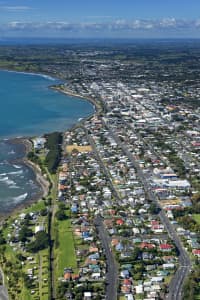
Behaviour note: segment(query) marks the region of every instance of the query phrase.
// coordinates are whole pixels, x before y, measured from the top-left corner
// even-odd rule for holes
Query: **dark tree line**
[[[46,157],[45,162],[50,173],[55,173],[60,162],[61,156],[61,150],[62,138],[62,134],[58,132],[54,132],[45,136],[45,137],[47,140],[46,144],[46,148],[49,150]]]

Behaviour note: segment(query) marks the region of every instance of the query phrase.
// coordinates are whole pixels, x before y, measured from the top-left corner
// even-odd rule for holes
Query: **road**
[[[2,270],[0,267],[0,279],[3,283],[3,285],[0,285],[0,300],[9,300],[8,293],[6,287],[4,285],[4,275]]]
[[[110,134],[121,148],[125,154],[129,159],[135,169],[136,169],[138,177],[139,177],[143,185],[145,191],[150,201],[154,202],[160,209],[159,216],[169,235],[175,243],[176,246],[179,252],[179,267],[169,285],[169,293],[167,299],[174,300],[178,300],[182,299],[181,295],[184,281],[190,271],[191,267],[191,263],[190,259],[181,242],[175,230],[159,203],[156,197],[153,193],[148,183],[142,170],[130,151],[127,148],[121,141],[117,135],[109,128],[105,122],[104,123],[105,127],[108,129]]]
[[[48,226],[48,230],[50,238],[49,256],[50,262],[50,286],[51,296],[51,300],[55,300],[56,298],[55,279],[55,268],[54,263],[55,265],[54,250],[54,228],[55,214],[57,209],[56,198],[55,196],[54,198],[54,193],[51,194],[53,195],[52,198],[50,208],[50,213]],[[51,180],[52,186],[52,190],[56,189],[57,192],[57,186],[53,180]]]
[[[106,283],[107,283],[106,288],[106,299],[109,300],[117,300],[117,296],[118,276],[118,270],[116,262],[114,256],[111,251],[110,246],[110,240],[107,232],[104,226],[102,217],[98,216],[97,216],[94,221],[95,225],[97,229],[100,240],[101,240],[102,246],[105,251],[106,258],[107,264]]]
[[[174,276],[169,285],[169,292],[166,299],[173,300],[182,300],[182,292],[183,284],[185,279],[188,275],[190,271],[191,267],[191,263],[190,259],[181,242],[174,228],[160,205],[158,200],[152,191],[150,186],[146,179],[145,175],[137,162],[132,154],[127,148],[127,146],[123,144],[119,138],[108,125],[105,121],[103,121],[104,125],[107,129],[118,145],[123,151],[124,153],[129,159],[136,171],[138,176],[142,183],[146,194],[149,200],[155,203],[160,209],[159,215],[160,219],[172,240],[173,240],[179,252],[179,266]],[[91,137],[87,135],[90,143],[96,153],[98,161],[103,169],[104,173],[106,174],[109,179],[110,185],[115,196],[119,199],[119,195],[113,186],[108,170],[105,167],[96,149],[95,143]]]
[[[111,179],[111,176],[108,170],[105,166],[96,148],[96,146],[93,139],[92,138],[88,133],[87,129],[84,126],[83,129],[84,129],[89,143],[92,147],[95,154],[97,160],[103,172],[107,179],[111,190],[115,198],[119,201],[121,200],[119,195],[115,188]]]
[[[117,300],[118,275],[118,270],[116,262],[113,254],[110,247],[110,239],[108,234],[104,226],[102,217],[101,216],[97,216],[94,221],[94,223],[97,229],[100,240],[101,240],[102,246],[105,252],[106,258],[106,264],[107,268],[106,277],[106,299],[109,300]],[[85,131],[88,141],[92,147],[95,154],[97,160],[101,168],[109,183],[111,191],[119,202],[120,198],[114,186],[113,185],[109,172],[102,161],[102,160],[96,148],[96,146],[93,140],[89,135],[87,130],[84,126],[83,128]]]
[[[6,290],[5,286],[0,286],[0,300],[9,300],[8,293],[7,292],[7,288]]]

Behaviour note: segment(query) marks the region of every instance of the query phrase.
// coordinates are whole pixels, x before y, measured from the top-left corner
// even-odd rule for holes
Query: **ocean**
[[[37,184],[33,170],[23,164],[23,158],[25,154],[25,148],[23,144],[13,143],[12,138],[26,136],[39,136],[45,133],[56,131],[63,131],[71,127],[76,124],[79,118],[83,118],[93,113],[94,109],[92,104],[84,100],[65,95],[49,88],[50,85],[59,83],[59,81],[50,77],[41,75],[20,73],[7,71],[0,71],[0,163],[0,214],[11,211],[17,206],[25,202],[35,198],[41,193],[41,187]]]

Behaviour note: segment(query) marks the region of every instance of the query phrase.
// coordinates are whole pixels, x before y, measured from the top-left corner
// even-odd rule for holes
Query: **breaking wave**
[[[0,178],[1,183],[2,182],[5,182],[9,180],[9,178],[7,177],[3,177],[5,178]]]
[[[14,202],[17,203],[22,201],[25,200],[28,195],[28,193],[25,193],[16,197],[13,197]]]
[[[17,169],[21,169],[22,167],[18,165],[13,165],[13,167]]]
[[[19,170],[21,171],[16,171],[4,173],[1,173],[0,176],[13,175],[19,175],[23,173],[23,170]]]

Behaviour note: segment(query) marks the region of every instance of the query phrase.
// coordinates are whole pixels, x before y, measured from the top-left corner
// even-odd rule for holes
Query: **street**
[[[110,249],[110,242],[109,238],[108,233],[107,233],[103,223],[103,219],[99,216],[97,216],[95,220],[95,225],[97,228],[98,233],[103,247],[105,251],[105,253],[107,264],[106,283],[106,299],[109,300],[116,300],[117,298],[117,285],[118,271],[116,263],[113,255]]]

